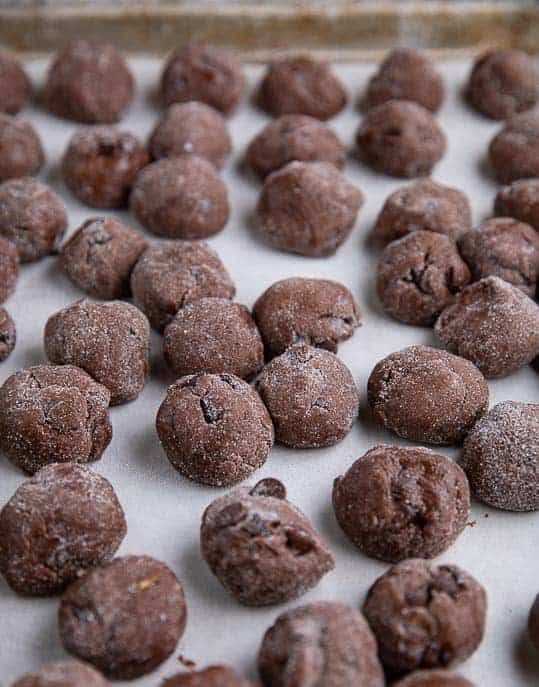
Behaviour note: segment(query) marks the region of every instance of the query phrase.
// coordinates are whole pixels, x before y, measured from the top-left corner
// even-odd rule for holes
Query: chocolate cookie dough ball
[[[486,116],[495,119],[505,119],[515,114],[529,109],[534,106],[539,97],[539,73],[536,69],[532,58],[522,51],[514,50],[495,49],[486,51],[475,62],[472,69],[466,91],[467,99],[474,108]]]
[[[13,683],[12,687],[109,687],[109,682],[96,670],[87,664],[77,661],[59,661],[48,664],[35,672],[23,676]]]
[[[276,440],[292,448],[316,448],[330,446],[339,442],[349,433],[358,414],[358,393],[351,372],[333,353],[306,345],[297,345],[289,348],[265,367],[257,381],[256,387],[269,411],[275,427]]]
[[[487,277],[468,286],[456,296],[454,303],[443,310],[435,325],[435,333],[450,351],[470,360],[489,378],[504,377],[530,363],[539,353],[539,306],[519,289],[497,277]]]
[[[530,641],[536,650],[539,651],[539,596],[538,594],[530,610],[528,621],[528,634]]]
[[[250,687],[250,685],[246,680],[239,676],[235,670],[226,666],[218,665],[209,667],[199,671],[191,671],[177,674],[163,681],[161,687]]]
[[[44,163],[44,154],[40,139],[34,128],[30,123],[8,115],[0,113],[0,182],[10,179],[36,175]]]
[[[0,303],[4,302],[14,291],[18,280],[19,268],[19,258],[17,249],[15,244],[5,239],[0,236]]]
[[[200,101],[228,115],[237,107],[245,91],[245,81],[240,60],[229,50],[215,46],[191,43],[173,53],[166,64],[161,81],[161,94],[165,105],[195,101]]]
[[[278,480],[264,479],[253,488],[243,487],[213,501],[204,512],[200,532],[201,552],[211,570],[227,591],[241,603],[251,606],[261,606],[286,602],[298,597],[317,584],[322,577],[334,567],[334,559],[328,547],[303,513],[286,500],[286,489]]]
[[[45,326],[44,337],[45,353],[51,362],[63,365],[78,365],[111,392],[110,405],[116,405],[135,399],[144,387],[149,373],[150,327],[146,316],[133,305],[119,301],[97,303],[84,299],[67,306],[49,318]]]
[[[0,513],[0,571],[11,588],[18,593],[30,595],[49,595],[60,591],[90,569],[111,559],[126,535],[126,523],[123,510],[109,481],[82,465],[56,463],[42,468],[34,476],[19,487]]]
[[[130,70],[119,51],[112,45],[78,41],[70,44],[56,56],[49,70],[44,91],[44,102],[48,110],[57,116],[89,124],[109,124],[119,121],[133,99],[134,83]]]
[[[265,109],[275,116],[287,114],[301,114],[324,120],[331,118],[343,109],[347,102],[347,95],[343,85],[333,72],[329,63],[301,55],[276,60],[271,63],[261,85],[261,100]]]
[[[130,293],[130,279],[131,273],[140,256],[147,249],[147,243],[141,235],[133,231],[120,221],[112,217],[87,219],[63,246],[60,252],[60,264],[73,283],[90,295],[105,300],[127,297]]]
[[[187,611],[182,587],[173,572],[164,564],[148,556],[127,556],[114,559],[111,563],[94,569],[80,580],[72,584],[62,596],[59,611],[59,631],[64,648],[70,653],[92,664],[112,679],[133,679],[151,672],[172,654],[185,629]]]
[[[232,299],[235,294],[235,288],[229,274],[215,251],[203,242],[164,241],[148,248],[137,262],[131,275],[131,288],[135,303],[147,316],[152,325],[157,331],[162,332],[180,309],[199,299],[207,297],[226,298]]]
[[[501,188],[496,196],[494,206],[494,211],[496,215],[504,217],[512,217],[532,226],[539,233],[539,179],[521,179]]]
[[[17,59],[7,52],[0,50],[0,112],[12,115],[17,114],[23,107],[30,95],[31,91],[31,86],[29,78],[21,65]]]
[[[391,100],[369,109],[362,122],[357,134],[357,144],[362,158],[374,169],[381,173],[393,176],[410,178],[415,177],[428,176],[436,164],[443,156],[446,150],[446,136],[430,112],[416,103],[403,100]]]
[[[385,243],[397,239],[416,231],[429,231],[445,235],[456,241],[471,227],[471,209],[469,201],[465,193],[457,189],[439,184],[429,179],[421,179],[396,190],[388,197],[378,216],[373,231],[373,237]]]
[[[489,396],[488,386],[482,374],[472,363],[456,355],[426,346],[411,346],[391,354],[379,362],[374,368],[368,380],[368,400],[377,423],[406,439],[433,444],[460,444],[468,432],[479,418],[487,411]]]
[[[33,474],[42,467],[51,463],[86,463],[98,460],[112,439],[112,429],[108,412],[110,392],[79,368],[69,365],[64,366],[38,365],[18,372],[8,378],[0,389],[0,449],[10,461],[29,474]]]
[[[377,73],[371,78],[366,92],[365,103],[368,109],[390,100],[405,100],[415,102],[432,112],[436,112],[440,108],[445,96],[445,90],[443,78],[435,68],[433,62],[419,51],[412,48],[401,47],[391,51],[382,63]]]
[[[361,313],[358,303],[350,291],[342,284],[331,280],[302,278],[283,279],[273,284],[259,297],[253,309],[253,315],[264,341],[266,356],[272,358],[282,353],[290,346],[301,343],[320,348],[336,353],[340,342],[349,339],[360,325]]]
[[[307,687],[313,684],[328,687],[381,687],[385,684],[383,673],[378,659],[376,642],[361,612],[341,603],[331,602],[318,602],[296,608],[281,615],[265,633],[258,657],[259,672],[265,687]]]
[[[353,229],[360,208],[363,203],[363,194],[348,179],[331,164],[320,162],[292,162],[273,173],[266,179],[258,201],[257,214],[261,231],[273,246],[281,250],[313,257],[322,257],[334,254]]]
[[[472,429],[465,441],[460,465],[467,473],[471,488],[476,497],[485,503],[496,508],[512,511],[528,511],[539,510],[539,404],[506,401],[496,405]]]
[[[462,469],[454,462],[445,456],[424,448],[408,448],[378,444],[353,463],[344,476],[336,478],[333,488],[333,506],[337,520],[348,538],[368,556],[393,563],[412,557],[433,558],[449,548],[465,527],[470,509],[470,497],[467,479]]]
[[[64,203],[52,189],[35,179],[24,178],[10,180],[0,184],[0,236],[14,243],[17,248],[21,262],[31,262],[36,261],[55,251],[61,241],[67,226],[67,213]]]
[[[189,479],[211,486],[228,486],[246,478],[263,465],[273,444],[274,432],[269,414],[256,391],[245,382],[232,374],[197,374],[181,378],[168,389],[166,397],[159,409],[156,422],[157,433],[169,460],[175,469]]]
[[[245,306],[223,298],[203,298],[186,306],[179,311],[164,332],[163,349],[165,359],[170,368],[179,376],[198,373],[231,373],[241,378],[250,379],[264,366],[264,346],[258,329],[249,311]]]
[[[512,116],[500,131],[492,140],[489,146],[488,152],[491,165],[499,182],[505,184],[521,179],[539,177],[539,111],[535,110]]]
[[[394,687],[476,687],[472,683],[462,677],[448,672],[444,670],[422,670],[413,672],[401,680],[394,684]]]
[[[444,235],[426,231],[416,231],[388,244],[381,257],[377,267],[377,292],[385,311],[398,321],[414,325],[431,325],[443,308],[453,302],[454,294],[461,290],[470,280],[470,271],[460,256],[456,246],[453,241]]]
[[[432,566],[422,559],[409,559],[394,566],[377,580],[369,590],[363,609],[370,626],[377,639],[380,659],[389,674],[400,674],[421,668],[441,668],[461,662],[473,654],[481,642],[484,634],[487,605],[487,597],[484,589],[471,575],[454,565]]]
[[[209,237],[221,231],[227,223],[230,211],[226,186],[211,163],[201,157],[190,156],[178,158],[166,158],[150,164],[138,175],[130,197],[130,208],[143,226],[156,235],[169,238],[196,239]]]
[[[262,178],[292,161],[313,162],[329,162],[339,169],[344,168],[345,158],[345,148],[335,133],[315,118],[303,115],[291,114],[284,115],[271,122],[256,136],[248,147],[246,155],[249,166]]]
[[[516,286],[529,296],[534,298],[539,277],[539,234],[531,226],[507,217],[488,219],[476,230],[467,232],[460,241],[459,248],[462,256],[470,268],[474,282],[489,276],[496,276]]]
[[[5,308],[0,307],[0,363],[7,359],[14,349],[16,344],[16,327],[13,320]]]

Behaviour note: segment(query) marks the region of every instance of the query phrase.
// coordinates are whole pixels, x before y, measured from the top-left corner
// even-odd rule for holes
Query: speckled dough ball
[[[276,60],[271,63],[261,85],[261,100],[264,107],[275,116],[287,114],[301,114],[324,120],[331,118],[343,109],[347,102],[347,95],[343,85],[333,72],[329,63],[301,55]]]
[[[111,485],[107,480],[85,466],[66,463],[58,463],[44,467],[19,487],[0,513],[0,571],[12,589],[18,593],[30,595],[45,595],[57,593],[90,569],[111,559],[126,534],[126,524],[123,511]]]
[[[148,556],[127,556],[117,558],[107,565],[93,569],[84,577],[70,586],[62,596],[59,611],[59,631],[64,648],[70,653],[92,664],[113,679],[134,679],[152,671],[171,655],[184,631],[187,612],[182,587],[173,572],[164,564]]]
[[[60,243],[67,227],[67,215],[64,203],[52,189],[39,181],[29,178],[8,180],[0,185],[0,235],[16,245],[21,262],[29,262],[36,261],[55,251]]]
[[[314,162],[329,162],[339,169],[344,167],[346,153],[343,145],[335,133],[315,118],[303,115],[291,114],[284,115],[271,122],[256,136],[248,147],[246,155],[248,164],[261,178],[293,161]]]
[[[245,382],[232,374],[199,374],[181,378],[168,389],[166,397],[159,409],[156,422],[157,432],[170,463],[185,477],[210,486],[227,486],[247,478],[266,461],[274,439],[274,432],[269,414],[256,391]]]
[[[18,60],[10,54],[0,49],[0,112],[12,115],[17,114],[23,107],[31,93],[31,85],[28,77]]]
[[[9,179],[36,175],[44,163],[44,154],[40,139],[31,123],[8,115],[0,113],[0,182]]]
[[[161,237],[190,239],[205,238],[220,232],[228,222],[229,208],[227,188],[212,164],[203,158],[192,156],[178,158],[166,158],[150,164],[138,175],[130,197],[130,206],[137,219],[151,232]]]
[[[470,281],[470,271],[460,256],[455,243],[445,235],[422,231],[416,231],[387,245],[380,259],[377,269],[377,292],[385,311],[397,320],[408,324],[419,325],[431,325],[443,308],[453,302],[454,295]]]
[[[243,75],[241,62],[231,51],[219,47],[191,43],[171,55],[165,67],[161,82],[162,99],[166,105],[191,101],[200,101],[228,115],[237,107],[245,92],[245,79]]]
[[[391,100],[369,109],[362,122],[357,134],[357,144],[362,158],[373,168],[383,174],[400,177],[415,177],[428,176],[436,164],[444,155],[446,148],[446,136],[430,112],[416,103],[403,100]]]
[[[276,441],[293,448],[316,448],[330,446],[342,440],[349,433],[358,414],[358,393],[351,372],[333,353],[306,345],[297,345],[289,348],[265,367],[257,381],[256,387],[269,411],[275,427]]]
[[[466,679],[444,670],[420,670],[412,673],[396,683],[392,687],[476,687]]]
[[[539,510],[539,404],[506,401],[498,404],[473,427],[464,444],[461,465],[466,472],[473,492],[477,498],[493,507],[513,511],[528,511]]]
[[[528,621],[528,636],[532,644],[537,651],[539,651],[539,594],[538,594],[530,610]]]
[[[484,589],[471,575],[454,565],[432,566],[422,559],[409,559],[394,566],[377,580],[369,590],[363,609],[371,628],[377,638],[380,659],[389,674],[400,674],[421,668],[441,668],[461,662],[473,654],[481,642],[484,634],[487,604],[487,597]]]
[[[150,327],[146,316],[133,305],[119,301],[99,303],[84,299],[67,306],[49,318],[45,326],[44,337],[45,352],[51,363],[77,365],[109,390],[111,394],[110,405],[116,405],[135,399],[145,385],[149,372]]]
[[[0,448],[8,459],[29,474],[33,474],[42,467],[51,463],[64,462],[84,463],[98,460],[111,440],[112,432],[108,411],[110,392],[79,368],[69,365],[64,366],[38,365],[16,373],[6,380],[0,390]]]
[[[250,687],[250,684],[244,679],[234,670],[226,666],[218,665],[209,667],[199,671],[192,671],[180,673],[164,680],[161,687]]]
[[[162,332],[181,308],[201,298],[211,297],[232,299],[235,294],[235,288],[229,274],[216,253],[207,244],[200,242],[165,241],[149,247],[136,264],[131,275],[131,287],[135,303],[145,313],[156,330]]]
[[[13,683],[11,687],[109,687],[109,682],[96,670],[89,665],[78,661],[57,661],[46,665],[36,671],[23,676]]]
[[[18,280],[19,270],[19,258],[17,248],[15,244],[5,239],[0,236],[0,303],[3,303],[14,292]]]
[[[433,444],[457,444],[462,442],[467,433],[488,408],[489,393],[488,386],[481,372],[468,360],[428,346],[411,346],[391,354],[379,362],[374,368],[368,380],[368,400],[376,422],[406,439]]]
[[[325,687],[382,687],[385,683],[383,672],[378,659],[375,639],[361,612],[341,603],[331,602],[319,602],[296,608],[280,615],[275,622],[265,633],[258,657],[259,672],[265,687],[309,687],[316,684]]]
[[[359,210],[363,202],[363,194],[348,179],[331,164],[320,162],[292,162],[268,176],[261,191],[257,207],[257,213],[260,229],[269,242],[280,250],[315,257],[332,255],[346,239],[354,227]]]
[[[60,117],[90,124],[107,124],[117,122],[131,103],[134,92],[134,83],[132,75],[120,52],[113,45],[101,44],[94,44],[84,41],[77,41],[69,45],[57,55],[50,67],[44,91],[44,102],[49,111]]]
[[[412,557],[433,558],[449,548],[465,527],[470,510],[470,497],[467,479],[462,469],[454,462],[445,456],[424,448],[408,448],[378,444],[355,462],[345,474],[335,480],[333,490],[333,506],[338,522],[349,539],[361,550],[369,556],[393,563]]]
[[[205,372],[210,373],[228,372],[244,379],[251,379],[264,365],[264,346],[258,329],[249,311],[245,306],[223,298],[203,298],[181,308],[164,332],[163,349],[166,362],[178,376]]]
[[[534,106],[539,97],[539,73],[536,69],[532,58],[522,51],[514,50],[494,49],[483,53],[475,62],[472,69],[467,87],[466,93],[468,100],[475,109],[488,117],[496,119],[505,119],[515,114],[529,109]]]
[[[0,363],[7,359],[14,349],[16,344],[16,327],[14,322],[7,310],[0,306]]]
[[[506,217],[512,217],[530,225],[539,233],[539,179],[521,179],[501,188],[496,196],[494,206],[494,211],[496,215]]]
[[[504,126],[501,130],[491,141],[488,151],[491,165],[499,182],[505,184],[521,179],[539,177],[539,110],[536,110],[515,115],[506,121]]]
[[[401,47],[391,51],[382,63],[377,73],[371,78],[366,92],[365,103],[368,108],[375,106],[390,100],[404,100],[416,102],[432,112],[436,112],[440,108],[445,96],[445,90],[443,78],[435,68],[433,62],[419,51],[412,48]]]
[[[454,303],[443,310],[435,325],[435,333],[450,351],[470,360],[489,378],[504,377],[530,363],[539,353],[539,306],[519,289],[497,277],[487,277],[468,286],[456,296]]]

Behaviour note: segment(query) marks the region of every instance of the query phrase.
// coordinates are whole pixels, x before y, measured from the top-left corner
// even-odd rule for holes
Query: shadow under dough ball
[[[110,687],[110,683],[96,670],[89,665],[78,661],[58,661],[49,663],[38,670],[21,677],[13,683],[11,687]]]
[[[258,655],[258,666],[263,685],[267,687],[309,687],[314,684],[329,687],[382,687],[386,682],[378,659],[376,642],[370,629],[361,612],[344,604],[335,602],[319,602],[295,608],[280,615],[265,634]]]
[[[39,365],[18,372],[9,377],[0,388],[0,448],[9,460],[28,474],[33,474],[47,464],[61,462],[87,463],[98,460],[113,436],[108,412],[110,392],[79,368],[69,365],[61,366]]]
[[[199,671],[192,671],[180,673],[166,679],[161,683],[161,687],[251,687],[251,684],[242,677],[233,669],[227,666],[219,665],[208,667]]]
[[[6,309],[0,306],[0,362],[6,360],[13,351],[15,347],[17,337],[15,324],[12,318]]]
[[[464,678],[444,670],[420,670],[412,673],[395,683],[392,687],[476,687],[471,682]]]
[[[77,41],[70,44],[55,57],[48,72],[43,97],[47,109],[57,116],[89,124],[110,124],[118,121],[132,102],[134,91],[134,81],[130,70],[120,52],[113,45]]]
[[[3,303],[8,297],[12,295],[15,290],[19,274],[19,259],[17,247],[14,243],[5,239],[0,236],[0,303]]]
[[[0,235],[16,245],[21,262],[31,262],[39,260],[51,253],[55,252],[61,241],[67,227],[68,220],[65,205],[59,196],[48,186],[34,179],[24,178],[10,180],[0,184]]]
[[[121,543],[126,533],[125,516],[111,484],[105,479],[85,466],[69,463],[58,463],[44,467],[19,487],[0,513],[0,571],[11,588],[18,593],[35,596],[55,594],[92,568],[111,559]]]
[[[16,114],[23,108],[31,93],[31,83],[25,71],[18,60],[12,55],[4,50],[0,50],[0,112],[12,115]]]
[[[158,435],[169,461],[180,474],[201,484],[218,487],[231,485],[248,477],[265,463],[274,440],[274,431],[268,411],[254,389],[236,376],[229,374],[198,374],[181,378],[167,389],[167,394],[158,411],[156,425]]]
[[[489,160],[499,183],[507,184],[520,179],[539,177],[539,110],[517,114],[507,120],[502,128],[491,141],[488,150]]]
[[[454,303],[443,310],[436,322],[434,332],[449,350],[473,362],[487,378],[506,377],[531,362],[539,353],[539,306],[519,289],[498,277],[487,277],[464,288],[455,298]]]
[[[293,162],[267,176],[261,191],[256,210],[260,231],[274,247],[284,251],[314,257],[321,257],[333,255],[349,235],[353,228],[364,200],[363,195],[344,175],[331,164],[322,162]]]
[[[539,651],[539,594],[538,594],[530,610],[528,621],[528,636],[531,643],[536,650]]]
[[[368,593],[363,607],[363,611],[377,640],[380,659],[389,675],[398,675],[421,668],[443,668],[463,661],[473,654],[481,642],[484,634],[487,606],[487,597],[484,589],[471,575],[455,565],[434,566],[421,559],[408,559],[392,567],[373,584]]]
[[[466,475],[455,462],[443,455],[424,448],[377,445],[353,463],[345,474],[335,480],[333,488],[333,506],[336,517],[345,534],[361,551],[374,558],[393,563],[409,558],[433,558],[450,547],[465,527],[470,511],[470,494]]]
[[[261,606],[282,603],[297,598],[316,585],[322,577],[334,567],[334,560],[329,548],[302,512],[286,500],[286,491],[282,483],[271,478],[263,480],[253,487],[243,487],[213,501],[204,512],[200,533],[201,552],[210,568],[226,590],[241,603],[251,606]]]
[[[8,179],[32,176],[38,173],[42,166],[45,159],[41,141],[33,126],[29,122],[4,114],[0,114],[0,182]]]
[[[414,325],[432,325],[440,312],[453,301],[454,295],[470,282],[470,271],[460,256],[455,243],[447,236],[427,231],[416,231],[388,244],[385,248],[377,267],[377,293],[385,311],[398,321]]]
[[[374,368],[368,380],[368,400],[377,423],[406,439],[433,444],[449,445],[461,443],[468,432],[479,418],[487,411],[489,398],[488,386],[481,372],[469,361],[456,355],[426,346],[411,346],[391,354],[380,361]]]
[[[201,298],[210,297],[233,299],[235,292],[235,288],[231,278],[216,252],[205,243],[199,242],[163,241],[148,248],[142,255],[136,264],[131,275],[131,287],[135,304],[145,313],[153,327],[161,333],[180,309]]]
[[[505,401],[494,406],[474,427],[469,434],[464,444],[460,464],[467,474],[472,491],[477,498],[492,507],[512,511],[530,511],[539,510],[539,404]]]
[[[291,347],[270,362],[262,371],[256,383],[256,387],[268,409],[274,425],[276,441],[292,448],[318,448],[334,445],[343,439],[350,432],[358,414],[359,404],[358,393],[351,372],[340,359],[331,352],[305,345],[297,345]]]
[[[539,179],[521,179],[501,188],[496,195],[494,206],[494,211],[497,216],[508,217],[512,217],[522,222],[529,224],[539,233]]]
[[[171,655],[184,632],[187,616],[186,604],[181,584],[171,570],[164,564],[148,556],[127,556],[116,559],[104,566],[95,568],[65,591],[61,599],[59,611],[59,631],[63,646],[70,653],[92,664],[112,679],[133,679],[151,672]]]
[[[302,343],[328,350],[336,354],[340,342],[349,339],[360,325],[361,313],[358,303],[347,287],[335,281],[297,277],[280,280],[269,287],[257,300],[253,309],[253,316],[264,341],[266,357],[270,359],[284,352],[289,346]]]

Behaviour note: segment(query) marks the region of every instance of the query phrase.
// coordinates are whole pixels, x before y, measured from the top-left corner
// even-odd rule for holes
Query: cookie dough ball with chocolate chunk
[[[96,670],[89,665],[78,661],[57,661],[46,665],[36,671],[23,676],[13,683],[11,687],[109,687],[109,682]]]
[[[19,487],[0,513],[0,571],[12,589],[18,593],[30,595],[47,595],[56,593],[92,568],[111,559],[126,535],[126,524],[123,511],[111,485],[107,480],[85,466],[69,463],[56,463],[43,468]]]
[[[14,243],[17,248],[21,262],[29,262],[36,261],[55,251],[61,240],[67,227],[67,213],[64,203],[56,193],[46,185],[34,179],[25,178],[8,180],[0,185],[0,236]]]
[[[7,310],[0,306],[0,363],[7,359],[14,349],[16,344],[16,327],[14,322]]]
[[[246,478],[263,465],[273,444],[274,432],[269,414],[256,391],[245,382],[232,374],[197,374],[181,378],[168,389],[166,397],[159,409],[156,422],[157,432],[170,462],[182,475],[197,482],[211,486],[228,486]]]
[[[460,662],[472,655],[482,641],[485,627],[487,600],[485,590],[470,574],[454,565],[433,566],[421,559],[409,559],[394,566],[377,580],[369,591],[362,609],[377,640],[380,659],[389,674],[397,675],[421,668],[443,668]]]
[[[264,108],[275,116],[287,114],[301,114],[324,120],[331,118],[343,109],[347,102],[347,95],[343,85],[333,72],[329,63],[300,55],[276,60],[271,63],[261,85],[261,100]]]
[[[200,101],[228,115],[237,107],[245,91],[245,81],[240,60],[230,50],[209,45],[191,43],[183,48],[174,52],[166,63],[161,82],[161,94],[165,105],[195,101]]]
[[[149,372],[150,327],[146,316],[132,304],[117,301],[97,303],[84,299],[67,306],[49,318],[44,330],[44,345],[46,354],[51,362],[63,365],[76,365],[85,371],[109,390],[111,394],[110,405],[116,405],[135,399],[145,385]]]
[[[474,281],[490,276],[497,276],[519,288],[530,297],[534,298],[539,277],[539,234],[531,226],[508,217],[486,220],[478,229],[467,232],[460,241],[459,248],[462,256],[470,268]]]
[[[339,442],[349,433],[358,414],[358,393],[351,372],[333,353],[306,345],[297,345],[289,348],[265,367],[257,380],[256,387],[269,411],[275,427],[276,441],[293,448],[316,448],[330,446]]]
[[[435,324],[435,333],[450,351],[470,360],[489,378],[504,377],[530,363],[539,353],[539,306],[519,289],[497,277],[487,277],[466,287],[456,297],[454,303],[443,310]]]
[[[185,629],[187,612],[183,590],[174,573],[164,564],[148,556],[132,556],[115,559],[106,565],[93,569],[84,577],[70,586],[62,596],[59,611],[59,631],[64,648],[70,653],[94,665],[110,678],[125,680],[137,678],[152,671],[172,654]]]
[[[0,303],[4,302],[14,291],[18,280],[19,270],[19,258],[17,248],[15,244],[5,239],[0,236]]]
[[[539,73],[536,69],[532,58],[522,51],[514,50],[495,49],[486,51],[475,62],[472,69],[466,91],[467,99],[476,110],[490,118],[497,119],[505,119],[515,114],[529,109],[534,106],[539,97]]]
[[[17,114],[23,107],[30,95],[31,91],[31,86],[29,78],[21,65],[17,59],[6,51],[0,50],[0,112],[12,115]]]
[[[436,112],[440,108],[445,96],[445,88],[443,78],[435,68],[433,62],[419,51],[412,48],[401,47],[392,50],[382,63],[378,71],[371,79],[368,86],[365,101],[367,108],[375,106],[390,100],[404,100],[416,102],[432,112]]]
[[[411,346],[391,354],[379,362],[374,368],[368,380],[368,400],[376,422],[406,439],[433,444],[459,444],[488,407],[489,393],[488,386],[481,372],[469,361],[456,355],[426,346]]]
[[[181,308],[204,297],[233,298],[235,294],[235,288],[231,278],[216,252],[203,242],[164,241],[148,248],[137,262],[131,275],[131,288],[136,306],[141,308],[157,331],[162,332]]]
[[[345,158],[345,150],[343,145],[336,134],[317,119],[305,115],[291,114],[281,116],[267,125],[253,140],[246,151],[247,161],[251,168],[262,178],[292,161],[315,162],[329,162],[339,169],[344,168]]]
[[[472,429],[465,441],[462,454],[461,465],[467,473],[471,488],[476,497],[485,503],[496,508],[513,511],[528,511],[539,510],[539,404],[506,401],[496,405]]]
[[[192,671],[180,673],[166,679],[162,682],[161,687],[251,687],[251,685],[234,670],[229,667],[221,665],[209,667],[199,671]]]
[[[44,91],[44,99],[47,109],[57,116],[89,124],[110,124],[118,121],[131,103],[134,92],[134,81],[128,66],[119,51],[112,45],[77,41],[70,44],[56,56],[49,70]]]
[[[518,180],[508,185],[501,188],[496,196],[494,206],[494,211],[496,215],[504,217],[512,217],[530,225],[539,233],[539,178],[537,179],[526,179]]]
[[[539,110],[536,110],[515,115],[506,121],[504,126],[501,130],[492,140],[489,146],[488,152],[491,165],[499,182],[505,184],[521,179],[539,177]]]
[[[257,207],[257,214],[261,231],[271,244],[281,250],[313,257],[322,257],[334,254],[353,229],[360,208],[363,203],[363,194],[346,177],[331,164],[322,162],[292,162],[267,177],[261,192]]]
[[[466,475],[457,464],[445,456],[424,448],[408,448],[378,444],[355,462],[344,475],[336,479],[333,488],[333,506],[338,522],[349,539],[361,550],[369,556],[393,563],[412,557],[433,558],[449,548],[465,527],[470,509],[470,495]]]
[[[278,687],[318,685],[329,687],[381,687],[386,683],[377,655],[376,641],[361,612],[341,603],[333,602],[319,602],[295,608],[280,615],[272,626],[265,633],[258,657],[258,665],[261,678],[265,687]]]
[[[322,577],[334,567],[334,559],[328,547],[303,513],[286,500],[286,489],[278,480],[264,479],[253,488],[243,487],[213,501],[204,512],[200,532],[201,552],[210,568],[226,590],[241,603],[251,606],[261,606],[285,602],[298,597],[317,584]]]
[[[446,150],[446,136],[430,112],[416,103],[403,100],[391,100],[369,109],[362,122],[357,134],[357,144],[361,155],[372,168],[384,174],[400,177],[415,177],[428,176],[436,164],[443,156]]]
[[[164,332],[163,349],[165,360],[172,370],[179,375],[226,372],[234,374],[241,378],[250,379],[264,366],[264,346],[258,329],[249,311],[245,306],[223,298],[203,298],[181,308]]]
[[[0,113],[0,181],[34,175],[38,173],[44,162],[44,154],[40,139],[31,123],[8,115]]]
[[[178,158],[165,158],[151,164],[141,171],[136,180],[130,198],[130,208],[143,226],[156,235],[169,238],[195,239],[208,237],[221,231],[227,223],[230,211],[226,186],[211,163],[201,157],[190,156]]]
[[[442,310],[453,301],[455,293],[461,290],[470,280],[470,271],[460,256],[455,243],[445,235],[422,231],[416,231],[388,244],[381,257],[377,269],[377,292],[385,311],[397,320],[408,324],[419,325],[431,325]]]
[[[108,411],[110,396],[108,389],[96,382],[82,370],[73,366],[38,365],[18,372],[8,378],[0,389],[0,448],[9,460],[29,474],[33,474],[46,464],[62,462],[85,463],[98,460],[113,436]]]
[[[539,596],[538,594],[530,610],[528,621],[528,634],[530,641],[537,651],[539,651]]]
[[[476,687],[470,682],[464,678],[444,670],[420,670],[412,673],[401,680],[394,684],[394,687]]]

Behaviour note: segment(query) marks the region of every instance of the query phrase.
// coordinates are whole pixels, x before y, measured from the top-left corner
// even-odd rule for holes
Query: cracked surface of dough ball
[[[11,179],[37,175],[45,160],[44,153],[40,139],[32,124],[24,120],[5,114],[0,113],[0,182]]]
[[[496,195],[494,206],[494,210],[496,215],[504,217],[512,217],[520,221],[531,225],[539,233],[539,179],[522,179],[514,182],[501,188]]]

